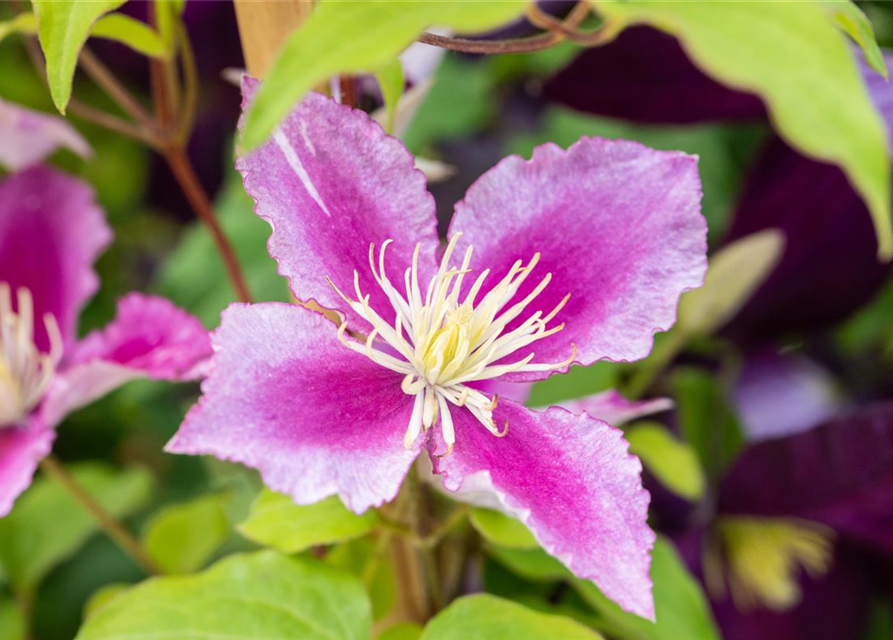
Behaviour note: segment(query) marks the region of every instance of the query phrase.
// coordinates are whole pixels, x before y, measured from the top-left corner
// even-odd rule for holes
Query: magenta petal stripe
[[[27,287],[32,294],[35,318],[42,318],[44,313],[51,313],[55,316],[66,347],[70,347],[76,335],[77,319],[82,306],[98,287],[98,280],[92,266],[97,256],[111,240],[112,234],[101,210],[95,202],[92,189],[85,183],[51,168],[38,166],[0,180],[0,282],[7,282],[13,291],[20,287]],[[43,323],[38,321],[35,325],[35,344],[42,350],[48,350],[49,342]]]
[[[646,524],[649,496],[641,485],[641,463],[629,451],[620,431],[587,415],[576,416],[561,408],[551,408],[543,412],[530,410],[508,401],[501,401],[494,417],[501,426],[508,420],[508,433],[502,438],[494,437],[466,411],[453,411],[457,442],[451,455],[433,459],[434,472],[442,474],[445,488],[450,491],[491,492],[506,511],[516,516],[529,527],[545,550],[560,559],[579,577],[593,580],[605,594],[628,611],[647,618],[654,618],[649,571],[651,550],[655,537]]]
[[[336,493],[357,514],[394,498],[419,449],[407,450],[403,443],[412,410],[412,399],[401,391],[401,376],[381,367],[339,343],[334,325],[319,314],[293,305],[274,303],[253,305],[232,305],[223,313],[221,327],[211,336],[216,352],[210,375],[202,385],[203,396],[166,449],[173,453],[208,454],[257,468],[269,488],[290,495],[298,504],[310,504]]]

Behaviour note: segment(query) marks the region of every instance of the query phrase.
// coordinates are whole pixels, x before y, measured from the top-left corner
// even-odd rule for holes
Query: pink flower
[[[311,93],[264,146],[237,162],[259,213],[274,229],[268,247],[296,296],[342,312],[345,321],[338,329],[322,316],[299,306],[273,303],[229,306],[212,338],[216,354],[201,397],[168,447],[173,452],[214,455],[259,469],[267,485],[306,505],[336,493],[356,513],[393,499],[414,459],[425,449],[448,491],[485,491],[528,526],[544,548],[629,611],[653,618],[649,564],[654,535],[646,524],[649,497],[641,485],[639,460],[630,455],[620,431],[597,419],[553,407],[540,413],[481,391],[486,381],[537,381],[576,362],[640,359],[649,353],[654,332],[672,326],[680,293],[701,284],[706,266],[705,222],[700,214],[700,189],[695,159],[680,153],[657,152],[632,142],[584,139],[566,151],[549,144],[535,150],[531,161],[509,156],[479,179],[456,209],[446,249],[439,248],[434,203],[409,153],[364,114]],[[244,89],[248,100],[257,83],[246,78]]]
[[[88,185],[46,166],[34,166],[0,181],[0,518],[8,513],[19,494],[29,486],[39,460],[50,453],[56,427],[66,415],[129,380],[141,376],[163,379],[191,379],[210,355],[210,338],[198,321],[165,300],[133,293],[119,301],[117,317],[104,329],[77,340],[76,331],[79,311],[99,285],[91,263],[113,237]],[[41,145],[41,129],[28,126],[18,133],[23,137],[35,137],[35,149]],[[28,116],[25,110],[4,103],[2,110],[17,109],[26,114],[20,121],[32,123],[51,116]],[[47,127],[54,136],[66,123],[62,123]],[[0,127],[0,148],[4,148],[6,132]],[[55,148],[50,144],[43,146],[44,156]],[[30,156],[28,164],[42,160],[43,156]]]

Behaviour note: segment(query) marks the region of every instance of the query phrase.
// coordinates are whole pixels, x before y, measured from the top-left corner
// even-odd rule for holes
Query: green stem
[[[683,332],[678,330],[669,332],[662,341],[658,342],[648,358],[642,364],[630,380],[625,391],[626,397],[632,400],[638,399],[650,388],[654,381],[685,347],[688,341],[689,336]]]

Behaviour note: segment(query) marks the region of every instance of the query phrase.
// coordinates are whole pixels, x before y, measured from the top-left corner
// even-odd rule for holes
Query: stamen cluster
[[[32,296],[28,288],[21,287],[16,292],[17,310],[13,310],[10,286],[5,282],[0,284],[0,428],[18,424],[42,399],[53,377],[58,363],[62,356],[63,342],[55,317],[47,312],[43,319],[50,341],[50,353],[45,353],[38,349],[34,342],[33,332],[34,324]]]
[[[328,282],[357,314],[373,326],[363,345],[346,337],[347,322],[341,324],[337,335],[344,345],[389,369],[404,374],[402,390],[416,399],[403,444],[410,449],[423,429],[427,430],[440,418],[442,433],[450,453],[456,440],[450,406],[467,408],[483,426],[498,437],[507,433],[507,422],[500,430],[492,417],[499,397],[490,398],[467,383],[492,379],[516,372],[548,371],[565,367],[574,360],[576,347],[568,359],[559,363],[532,363],[534,352],[514,362],[504,362],[506,358],[537,341],[561,331],[563,324],[551,328],[547,326],[568,301],[569,294],[547,315],[537,310],[509,332],[507,326],[518,318],[549,284],[552,274],[547,274],[525,298],[507,307],[540,260],[540,253],[535,254],[527,265],[517,260],[506,275],[478,301],[482,288],[491,270],[481,272],[461,301],[463,279],[471,272],[472,246],[467,249],[459,268],[450,268],[450,260],[461,234],[455,234],[446,248],[438,271],[429,283],[423,299],[419,283],[418,264],[420,245],[415,247],[411,267],[404,272],[403,293],[392,284],[385,271],[385,253],[392,240],[385,241],[379,250],[377,268],[375,262],[375,245],[370,245],[369,263],[373,276],[393,306],[395,318],[393,323],[386,322],[369,304],[370,297],[360,290],[358,272],[354,272],[355,301]],[[394,353],[384,351],[376,338],[383,340]]]

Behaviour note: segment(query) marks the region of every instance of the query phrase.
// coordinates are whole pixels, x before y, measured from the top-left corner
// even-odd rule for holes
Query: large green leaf
[[[248,519],[237,527],[242,534],[255,542],[289,553],[294,553],[314,546],[347,540],[365,534],[373,528],[377,521],[377,513],[372,509],[361,515],[354,514],[345,507],[336,495],[314,504],[303,506],[296,505],[290,497],[264,489],[252,506]]]
[[[166,573],[190,573],[204,566],[224,543],[228,536],[229,528],[225,510],[228,496],[222,495],[206,495],[187,503],[170,506],[154,516],[145,529],[143,536],[143,543],[148,554],[160,569]]]
[[[480,594],[459,598],[429,622],[420,640],[493,640],[502,638],[516,640],[596,640],[603,637],[594,631],[569,618],[537,612],[510,601],[486,594]]]
[[[99,18],[123,5],[126,0],[31,0],[38,19],[38,36],[46,61],[47,79],[53,101],[59,111],[64,114],[70,98],[74,73],[80,52],[94,24]]]
[[[379,70],[390,62],[424,30],[433,25],[447,27],[460,32],[470,32],[487,30],[514,18],[523,10],[527,0],[450,0],[443,2],[414,2],[410,0],[367,0],[361,3],[323,0],[305,24],[289,37],[261,87],[246,118],[242,143],[247,152],[264,141],[297,101],[315,84],[337,74]]]
[[[591,605],[604,621],[605,629],[610,629],[612,635],[627,640],[719,640],[719,635],[705,596],[698,583],[687,570],[670,542],[659,537],[653,550],[651,574],[653,585],[656,621],[652,622],[626,612],[604,596],[592,582],[575,580],[574,585],[586,601]]]
[[[767,106],[776,129],[785,140],[808,156],[840,165],[865,201],[875,223],[880,256],[893,257],[893,229],[890,210],[890,162],[883,122],[871,103],[847,39],[835,26],[817,2],[695,2],[673,1],[665,2],[598,0],[596,6],[605,19],[622,24],[648,23],[676,36],[696,64],[719,82],[760,95]]]
[[[327,563],[353,574],[364,582],[370,596],[373,620],[377,621],[387,617],[394,607],[397,598],[398,580],[394,564],[389,561],[388,542],[381,537],[364,536],[333,546],[324,558]]]
[[[52,479],[41,476],[19,500],[10,515],[0,521],[0,560],[10,580],[17,589],[26,591],[32,589],[52,568],[72,555],[99,529],[94,517],[60,485]],[[106,511],[118,518],[125,517],[142,507],[151,496],[152,478],[145,469],[136,467],[119,470],[105,463],[91,462],[72,465],[69,469],[74,477]]]
[[[639,422],[627,428],[625,434],[630,446],[629,451],[640,458],[645,468],[650,472],[669,490],[689,500],[694,501],[702,497],[705,487],[705,478],[697,455],[690,445],[677,439],[663,425],[653,422]]]
[[[359,582],[351,576],[315,561],[286,557],[270,550],[251,554],[229,556],[201,574],[153,579],[117,596],[93,614],[86,622],[75,640],[120,640],[142,638],[177,640],[209,640],[223,638],[231,640],[369,640],[371,627],[369,600]]]

